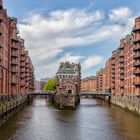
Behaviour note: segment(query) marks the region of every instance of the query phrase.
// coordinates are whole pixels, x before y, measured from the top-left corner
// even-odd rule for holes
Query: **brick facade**
[[[137,17],[135,20],[135,24],[131,34],[128,34],[125,38],[121,39],[119,48],[112,52],[112,55],[108,60],[105,65],[105,67],[102,71],[98,72],[95,78],[96,80],[96,86],[94,90],[94,91],[99,92],[110,92],[113,94],[132,95],[140,95],[140,17]],[[82,86],[81,90],[87,90],[86,86],[83,88]],[[90,83],[90,79],[87,80],[86,83]]]
[[[57,89],[56,87],[57,94],[61,94],[68,95],[66,94],[72,95],[76,95],[80,92],[81,78],[81,68],[80,64],[76,64],[68,62],[61,62],[60,65],[59,69],[56,75],[57,79]]]
[[[91,91],[95,92],[96,90],[96,77],[94,76],[90,76],[92,77],[83,78],[81,81],[81,89],[82,93],[84,91]]]
[[[17,28],[17,19],[12,17],[8,17],[6,9],[3,8],[2,0],[0,0],[0,95],[15,95],[23,93],[28,93],[34,90],[34,69],[31,61],[27,51],[25,50],[24,43],[24,39],[21,38],[18,34],[19,34]]]
[[[134,76],[135,74],[134,81],[134,90],[135,94],[140,94],[140,17],[137,17],[135,20],[135,24],[133,29],[134,41],[133,40],[134,44],[134,49],[133,47],[134,55],[134,60],[133,64],[134,68]]]

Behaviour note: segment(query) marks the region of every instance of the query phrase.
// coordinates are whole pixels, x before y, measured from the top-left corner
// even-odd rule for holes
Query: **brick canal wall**
[[[140,97],[132,96],[128,96],[116,95],[112,95],[111,98],[110,102],[115,105],[119,106],[127,110],[131,111],[140,115]]]
[[[59,109],[64,110],[62,109],[71,110],[76,109],[77,105],[79,104],[79,100],[77,96],[71,96],[59,95],[56,95],[52,96],[48,96],[48,100]]]
[[[26,103],[28,98],[27,99],[27,95],[19,95],[21,96],[16,96],[11,98],[11,97],[9,98],[0,96],[0,126],[4,123],[18,111],[20,110],[22,106]]]

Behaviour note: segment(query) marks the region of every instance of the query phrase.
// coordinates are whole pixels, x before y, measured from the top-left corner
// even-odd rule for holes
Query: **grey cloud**
[[[30,13],[23,21],[19,22],[18,26],[22,37],[26,39],[25,44],[30,53],[33,63],[35,67],[35,72],[37,77],[52,76],[56,71],[60,61],[66,58],[74,61],[75,60],[83,61],[88,58],[85,56],[75,55],[71,54],[74,52],[68,53],[69,52],[64,53],[64,49],[72,46],[79,47],[83,47],[87,45],[87,44],[91,44],[99,42],[104,40],[109,39],[113,36],[118,39],[125,35],[125,34],[130,32],[133,21],[132,11],[129,13],[127,7],[120,9],[113,9],[108,13],[109,17],[108,22],[103,22],[106,20],[103,12],[99,11],[90,11],[83,9],[74,9],[58,10],[50,12],[47,16],[45,16],[39,13]],[[123,25],[114,23],[115,18],[119,20],[122,19],[127,21],[128,25]],[[125,17],[121,14],[123,10],[126,12]],[[59,54],[63,55],[57,60],[56,59]],[[91,68],[92,66],[88,67]]]

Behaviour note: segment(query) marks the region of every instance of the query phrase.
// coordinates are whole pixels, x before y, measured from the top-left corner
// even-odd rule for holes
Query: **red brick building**
[[[81,81],[81,89],[82,93],[84,91],[91,91],[96,92],[96,77],[94,76],[90,76],[92,77],[83,78]]]
[[[80,100],[79,96],[81,81],[81,66],[82,65],[68,62],[61,62],[57,73],[56,74],[57,81],[56,82],[57,86],[56,87],[56,93],[54,97],[54,100],[59,108],[63,109],[66,108],[70,108],[75,109]]]
[[[106,92],[110,92],[111,88],[111,84],[112,76],[111,78],[112,75],[110,74],[114,74],[114,70],[112,66],[112,63],[111,58],[109,59],[108,60],[105,65],[105,74],[104,72],[105,76],[104,75],[105,79],[105,86],[104,84],[105,90]]]
[[[8,55],[9,45],[8,41],[9,42],[8,38],[9,34],[9,19],[7,17],[7,13],[5,9],[3,9],[3,5],[1,0],[0,3],[0,74],[1,72],[0,77],[0,92],[5,95],[8,94],[9,90],[8,89],[8,80],[9,82],[8,75],[9,74],[8,71],[9,64],[8,59]]]
[[[68,93],[73,95],[77,95],[80,91],[81,79],[81,68],[80,64],[78,64],[67,62],[63,63],[65,62],[61,62],[60,65],[59,69],[56,75],[57,79],[57,87],[56,89],[58,94],[62,94],[67,95]]]
[[[105,69],[101,69],[97,72],[96,77],[96,92],[99,92],[100,93],[105,91]]]
[[[17,19],[12,17],[8,17],[6,9],[3,8],[2,0],[0,0],[0,95],[15,95],[23,93],[27,93],[33,91],[34,89],[34,69],[31,61],[27,51],[25,50],[24,43],[24,39],[23,39],[18,35],[17,24]]]
[[[134,70],[133,63],[134,62],[133,55],[133,48],[134,46],[133,41],[133,37],[132,35],[128,35],[123,39],[121,39],[120,43],[120,47],[114,51],[113,51],[111,59],[108,60],[111,61],[111,65],[112,64],[110,68],[106,66],[105,68],[111,69],[111,90],[113,94],[128,94],[126,95],[134,94],[134,87],[133,83],[134,75],[133,68]]]
[[[133,49],[134,53],[134,60],[133,64],[134,68],[134,91],[137,96],[137,94],[140,95],[140,17],[137,17],[135,20],[135,24],[133,29],[133,33],[134,41],[133,39],[134,47]]]
[[[110,92],[113,94],[118,94],[134,96],[136,95],[140,95],[140,17],[137,17],[135,20],[135,24],[131,34],[127,35],[125,38],[121,39],[119,48],[112,52],[112,54],[111,58],[109,58],[105,65],[105,68],[97,73],[96,78],[96,86],[95,91],[98,92]],[[85,82],[87,83],[91,82],[89,80]],[[86,89],[88,88],[85,85]],[[83,89],[84,88],[80,89],[83,90]]]

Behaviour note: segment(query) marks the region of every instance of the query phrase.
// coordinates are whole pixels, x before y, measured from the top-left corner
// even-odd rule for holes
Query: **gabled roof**
[[[56,73],[59,74],[74,74],[79,72],[80,70],[80,64],[78,64],[67,62],[61,62],[59,68],[58,72]]]

